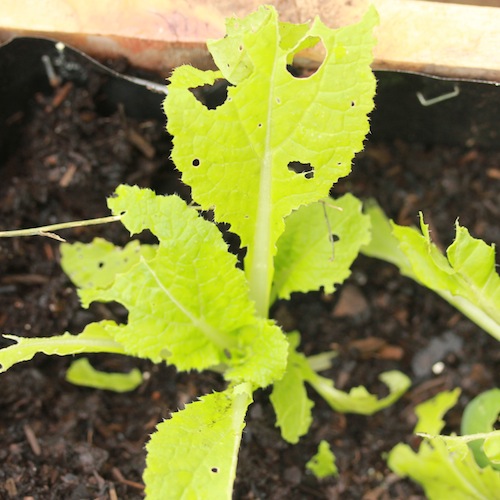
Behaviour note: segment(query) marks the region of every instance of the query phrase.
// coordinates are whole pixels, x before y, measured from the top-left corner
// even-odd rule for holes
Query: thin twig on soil
[[[41,448],[37,438],[33,429],[27,424],[26,423],[23,427],[25,435],[33,453],[37,456],[41,456]]]
[[[115,479],[119,482],[126,485],[136,489],[143,490],[144,490],[145,486],[141,483],[134,481],[128,480],[123,476],[121,472],[117,467],[113,467],[112,470],[112,474]]]
[[[49,237],[64,242],[65,240],[53,232],[59,230],[94,225],[103,224],[118,221],[122,218],[122,215],[117,215],[113,216],[110,216],[92,219],[78,221],[74,221],[26,229],[14,230],[0,231],[0,237],[13,237],[36,236],[40,236]]]

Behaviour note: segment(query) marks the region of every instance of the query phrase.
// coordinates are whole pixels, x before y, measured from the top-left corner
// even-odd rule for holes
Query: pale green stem
[[[450,292],[436,290],[434,291],[447,301],[471,320],[496,339],[500,341],[500,324],[495,319],[490,316],[482,309],[461,296],[453,296]]]
[[[436,293],[477,325],[496,339],[500,341],[500,324],[493,318],[482,308],[476,305],[467,299],[461,296],[455,295],[446,290],[440,290],[433,288],[427,287]],[[402,274],[414,280],[423,286],[427,286],[416,277],[411,270],[405,269]]]
[[[487,439],[493,437],[500,437],[500,430],[493,430],[493,431],[481,433],[470,434],[455,436],[438,436],[426,433],[420,432],[416,432],[417,435],[431,440],[435,438],[443,438],[445,444],[451,443],[452,444],[458,442],[463,442],[467,443],[472,442],[478,440],[482,440]]]
[[[491,310],[489,314],[482,305],[476,305],[462,296],[454,295],[448,291],[444,290],[439,290],[427,285],[418,279],[406,257],[401,251],[398,246],[398,242],[391,235],[384,240],[385,246],[376,246],[371,243],[368,252],[364,251],[365,255],[387,261],[399,267],[402,274],[414,280],[418,283],[430,289],[436,293],[484,330],[496,339],[500,341],[500,324],[498,317],[492,317]]]
[[[41,236],[50,237],[61,241],[65,240],[52,232],[64,229],[79,227],[102,224],[118,221],[122,218],[122,215],[116,215],[114,216],[110,216],[98,218],[79,221],[74,221],[43,226],[32,228],[16,230],[0,231],[0,237],[14,237]]]
[[[273,91],[273,85],[275,65],[269,79],[269,94],[267,106],[266,129],[264,153],[260,172],[257,215],[253,243],[253,248],[249,249],[250,267],[248,276],[249,282],[250,296],[256,304],[256,313],[262,317],[267,317],[269,308],[271,283],[273,272],[273,262],[271,244],[272,195],[272,179],[273,153],[271,145],[271,139],[273,126],[272,110],[275,105],[275,97]]]
[[[261,171],[258,211],[257,216],[255,233],[253,243],[253,250],[250,255],[251,260],[249,274],[249,280],[250,296],[256,304],[256,313],[262,317],[267,317],[268,313],[270,297],[270,273],[272,273],[272,259],[270,259],[270,219],[272,215],[271,204],[271,179],[272,161],[270,153],[265,156]]]

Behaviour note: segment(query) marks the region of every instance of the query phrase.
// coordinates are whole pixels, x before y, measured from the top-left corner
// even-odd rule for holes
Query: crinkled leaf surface
[[[361,23],[336,30],[328,29],[317,17],[310,27],[278,23],[275,7],[264,6],[244,19],[234,19],[227,22],[227,37],[207,44],[220,71],[200,71],[187,65],[174,70],[165,104],[169,132],[174,136],[172,157],[185,182],[192,187],[193,198],[205,209],[214,208],[217,221],[228,222],[248,249],[245,265],[254,299],[263,301],[263,307],[256,308],[264,315],[272,277],[272,262],[276,241],[284,229],[283,218],[300,206],[326,197],[333,182],[349,173],[353,154],[362,148],[362,142],[369,129],[367,115],[373,107],[375,81],[370,69],[371,49],[374,44],[372,29],[377,22],[377,14],[371,7]],[[326,49],[325,59],[318,70],[309,78],[294,78],[285,67],[296,51],[320,39]],[[208,109],[195,98],[190,89],[212,83],[222,77],[231,83],[226,101],[215,109]],[[287,166],[291,162],[298,162],[313,169],[308,173],[297,173]],[[264,281],[261,291],[254,283]]]
[[[134,369],[127,373],[110,373],[97,370],[92,366],[87,358],[80,358],[71,364],[66,373],[66,380],[72,384],[117,392],[128,392],[137,388],[143,381],[141,370]]]
[[[500,413],[500,389],[496,388],[482,393],[472,400],[466,407],[464,411],[461,423],[461,433],[465,435],[493,431],[496,423],[498,422]],[[493,465],[483,449],[484,440],[478,440],[468,443],[478,464],[483,467],[487,465]],[[486,446],[495,447],[495,440],[491,436]],[[499,469],[496,463],[493,467]],[[496,441],[500,442],[498,435]]]
[[[144,475],[147,498],[151,500],[163,499],[210,500],[231,499],[241,436],[244,426],[244,418],[251,399],[251,384],[241,384],[224,391],[204,396],[198,401],[187,405],[184,410],[174,413],[171,419],[160,423],[147,446],[147,465]]]
[[[472,238],[466,228],[456,224],[456,238],[444,256],[431,240],[428,226],[421,215],[421,232],[414,228],[401,226],[392,223],[392,237],[388,233],[388,220],[380,209],[372,206],[368,208],[372,226],[373,237],[370,243],[361,250],[365,254],[386,260],[399,266],[402,273],[416,280],[440,295],[493,336],[500,341],[500,277],[495,268],[495,245],[487,245],[483,240]]]
[[[362,203],[349,193],[338,199],[329,198],[323,202],[319,202],[302,207],[288,216],[285,222],[285,231],[277,242],[278,250],[275,260],[275,270],[272,297],[288,299],[292,292],[308,292],[323,288],[326,293],[333,293],[336,284],[341,284],[350,274],[350,268],[361,247],[370,241],[370,224],[369,217],[361,213]],[[331,241],[332,235],[335,241]]]
[[[297,443],[300,437],[307,433],[312,422],[312,417],[311,410],[314,404],[308,397],[304,381],[304,370],[303,366],[305,359],[303,355],[296,352],[299,342],[299,335],[295,333],[288,334],[289,346],[289,354],[287,366],[285,374],[282,379],[274,382],[272,392],[270,398],[277,416],[277,420],[276,425],[280,427],[282,438],[291,443]]]
[[[90,244],[78,243],[61,245],[61,262],[63,269],[77,287],[82,288],[106,288],[113,282],[116,275],[125,272],[137,263],[141,257],[149,259],[155,255],[156,247],[151,245],[141,244],[137,241],[132,241],[122,248],[115,245],[101,238],[95,238]]]
[[[176,196],[157,196],[150,190],[127,186],[118,186],[115,197],[108,202],[113,214],[124,213],[122,221],[132,234],[148,229],[159,238],[159,245],[141,252],[133,265],[126,264],[124,272],[116,274],[112,283],[105,288],[90,287],[79,290],[83,305],[88,306],[91,301],[116,301],[124,305],[129,311],[127,324],[116,325],[109,330],[113,338],[123,346],[127,354],[150,358],[156,362],[166,359],[182,370],[195,369],[199,370],[221,364],[234,365],[235,370],[229,378],[238,379],[243,370],[243,378],[264,386],[283,373],[286,364],[287,348],[286,340],[279,329],[267,320],[256,316],[254,303],[249,299],[248,288],[244,273],[236,267],[236,257],[229,253],[220,233],[215,225],[199,217],[198,212]],[[249,358],[254,364],[253,372],[241,368]],[[267,356],[264,360],[255,353],[257,349]]]
[[[111,331],[117,325],[111,321],[101,321],[103,322],[93,323],[86,326],[83,332],[77,335],[73,335],[69,333],[57,336],[38,338],[26,338],[4,334],[4,337],[15,341],[16,343],[0,350],[0,372],[5,371],[15,364],[20,362],[27,361],[33,358],[36,353],[43,353],[49,355],[59,355],[61,356],[82,353],[89,353],[102,352],[126,354],[123,346],[114,340]]]
[[[335,457],[327,441],[322,440],[319,445],[317,453],[307,462],[306,467],[309,470],[319,479],[338,475],[338,470],[335,461]]]

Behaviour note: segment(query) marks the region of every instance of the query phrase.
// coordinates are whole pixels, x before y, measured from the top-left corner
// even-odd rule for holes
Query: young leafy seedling
[[[201,71],[186,65],[173,71],[165,104],[169,133],[174,135],[172,157],[199,208],[189,206],[177,196],[160,196],[147,189],[120,185],[107,205],[133,235],[149,229],[158,239],[158,245],[142,245],[134,241],[121,249],[99,238],[90,244],[62,245],[62,266],[77,286],[84,308],[94,301],[117,301],[128,309],[127,324],[105,321],[89,324],[80,335],[65,334],[51,338],[29,339],[5,335],[16,343],[0,351],[2,371],[39,353],[64,355],[88,352],[122,353],[174,365],[180,370],[214,369],[223,374],[229,386],[224,391],[205,395],[160,425],[147,446],[146,493],[152,499],[185,498],[230,499],[245,416],[255,390],[275,383],[272,398],[283,437],[294,443],[310,428],[312,403],[304,390],[306,381],[336,410],[370,414],[394,402],[409,386],[409,378],[396,371],[380,375],[389,388],[389,395],[379,401],[362,386],[345,393],[334,388],[333,382],[317,374],[315,362],[323,366],[329,355],[309,359],[298,352],[299,334],[286,335],[267,315],[273,300],[321,288],[330,293],[349,276],[351,263],[370,239],[370,219],[361,212],[361,202],[349,195],[326,202],[332,184],[350,172],[352,157],[360,150],[369,126],[367,115],[373,107],[375,80],[370,68],[376,12],[371,8],[359,24],[336,30],[329,29],[317,18],[310,26],[279,22],[275,8],[264,6],[244,19],[229,19],[225,38],[207,43],[218,71]],[[326,49],[324,60],[316,72],[306,78],[296,78],[286,69],[296,54],[320,41]],[[200,217],[198,208],[213,211],[215,222],[228,223],[246,251],[242,271],[215,224]],[[192,90],[222,79],[229,81],[227,100],[215,109],[209,109],[196,99]],[[332,242],[335,238],[335,255],[332,260]],[[99,387],[107,382],[98,376]],[[291,419],[289,408],[297,410]]]
[[[449,498],[465,500],[496,499],[500,488],[500,472],[494,469],[494,465],[498,463],[498,452],[500,437],[500,431],[492,431],[461,436],[447,436],[439,434],[444,426],[443,415],[457,403],[460,392],[459,388],[452,391],[444,391],[433,398],[417,406],[415,410],[419,419],[415,431],[424,439],[415,453],[409,445],[400,443],[391,450],[388,459],[388,466],[400,476],[409,477],[421,485],[430,500]],[[471,444],[489,442],[493,450],[489,458],[485,457],[487,463],[479,464],[475,459],[475,453]],[[498,388],[487,395],[486,399],[493,397],[496,401],[489,410],[498,416]],[[484,421],[479,424],[484,425]]]
[[[390,221],[375,203],[371,202],[367,208],[367,213],[370,217],[373,236],[369,244],[361,250],[364,254],[385,260],[398,266],[402,274],[411,278],[434,291],[495,338],[500,341],[500,276],[496,270],[495,257],[495,247],[471,236],[466,228],[461,226],[457,221],[455,226],[456,236],[454,242],[449,246],[444,255],[431,240],[429,227],[420,213],[420,231],[416,228],[400,226]]]
[[[335,457],[330,448],[329,443],[322,439],[318,447],[318,452],[307,462],[306,467],[309,470],[319,479],[323,479],[329,477],[338,475],[338,470],[335,463]]]

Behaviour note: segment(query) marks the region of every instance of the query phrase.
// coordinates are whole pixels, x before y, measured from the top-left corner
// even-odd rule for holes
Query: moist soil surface
[[[234,496],[239,499],[353,499],[424,498],[420,487],[391,473],[383,456],[398,442],[419,444],[412,433],[415,423],[414,406],[441,391],[461,387],[460,404],[448,414],[446,432],[458,432],[464,405],[483,391],[499,385],[500,352],[496,341],[434,294],[400,275],[395,267],[363,256],[354,263],[352,275],[334,295],[315,293],[294,295],[291,301],[275,303],[271,315],[287,330],[300,330],[303,350],[308,355],[334,349],[340,353],[327,373],[343,391],[361,384],[379,395],[386,394],[377,377],[386,370],[399,369],[412,378],[412,388],[394,405],[370,417],[334,412],[312,392],[315,419],[309,434],[292,447],[281,439],[267,390],[258,391],[250,408],[243,437]],[[157,423],[199,396],[225,387],[220,375],[210,373],[177,373],[174,368],[130,358],[110,355],[91,355],[90,360],[97,369],[125,372],[137,366],[144,374],[144,383],[133,392],[121,394],[75,386],[64,379],[72,358],[37,355],[32,361],[20,364],[0,376],[0,499],[143,499],[142,475],[145,461],[144,446]],[[36,93],[28,104],[9,118],[9,144],[0,161],[0,229],[24,228],[109,215],[105,200],[119,183],[137,184],[163,194],[176,192],[187,199],[189,194],[168,159],[171,144],[159,111],[157,118],[133,118],[124,107],[106,103],[107,78],[90,72],[83,83],[63,82],[48,91]],[[334,196],[349,191],[364,199],[375,197],[388,215],[401,224],[416,224],[419,209],[423,211],[438,245],[445,248],[453,239],[456,217],[476,236],[500,245],[500,153],[474,148],[397,141],[369,143],[356,158],[353,172],[333,189]],[[60,269],[59,242],[46,237],[0,239],[0,332],[24,336],[45,336],[66,331],[78,333],[87,323],[105,318],[123,320],[126,314],[118,304],[93,304],[88,311],[81,308],[73,285]],[[322,439],[328,441],[337,459],[339,478],[319,481],[304,469]],[[88,242],[98,235],[121,245],[128,241],[128,233],[118,223],[59,232],[70,242]],[[1,347],[12,343],[3,338]]]

